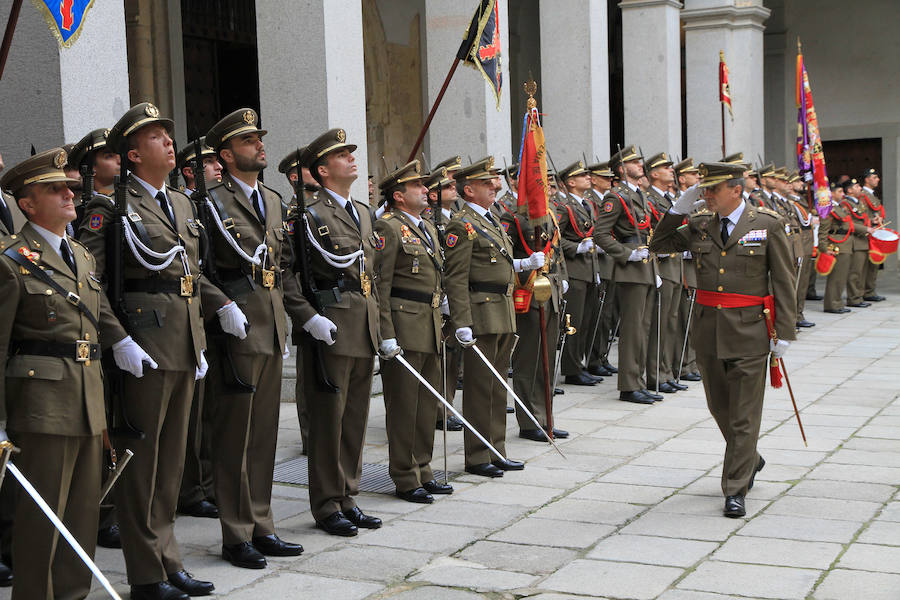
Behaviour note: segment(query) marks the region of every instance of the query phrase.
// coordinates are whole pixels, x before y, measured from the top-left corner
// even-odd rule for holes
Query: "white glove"
[[[115,363],[120,369],[129,373],[138,378],[143,377],[144,364],[146,363],[149,368],[158,369],[158,364],[133,340],[131,336],[128,336],[113,345],[113,354]]]
[[[222,329],[226,333],[234,336],[242,340],[247,337],[249,322],[243,312],[236,303],[232,301],[216,310],[216,314],[218,315]]]
[[[196,367],[195,374],[195,381],[202,379],[205,377],[208,371],[208,363],[205,357],[205,350],[201,351],[200,364]]]
[[[594,243],[592,238],[586,238],[579,242],[576,250],[576,254],[584,254],[590,252],[590,250],[594,248]]]
[[[0,442],[4,442],[9,440],[6,430],[2,427],[0,427]]]
[[[788,341],[782,340],[778,340],[777,343],[770,339],[770,350],[776,359],[782,358],[787,351],[790,345]]]
[[[656,288],[660,288],[661,287],[663,282],[662,278],[658,275],[656,275],[655,278],[655,284]]]
[[[442,315],[449,316],[450,314],[449,304],[446,295],[442,299],[440,306],[440,311]]]
[[[315,339],[324,342],[328,345],[333,345],[335,342],[335,335],[337,331],[337,326],[330,320],[322,315],[316,314],[303,325],[303,329],[309,333]]]
[[[543,267],[545,263],[545,256],[543,252],[533,252],[528,258],[522,259],[514,259],[514,269],[518,272],[537,269]],[[515,260],[519,261],[516,264]]]
[[[284,361],[288,360],[290,356],[290,351],[288,346],[287,343],[286,343],[282,357]]]
[[[468,345],[474,342],[473,333],[471,328],[467,327],[463,327],[457,329],[455,333],[456,338],[460,343],[464,345]]]
[[[648,248],[637,248],[632,251],[627,260],[627,261],[632,262],[639,262],[649,258],[649,252]]]
[[[693,257],[690,251],[684,251],[683,254],[683,258],[689,260],[691,260]]]
[[[684,215],[689,214],[700,207],[705,204],[705,200],[700,199],[701,190],[697,183],[689,188],[679,196],[670,210],[670,213]]]
[[[604,254],[606,253],[604,249],[602,247],[595,245],[594,246],[595,253],[596,253],[599,255]]]
[[[390,338],[382,341],[379,346],[379,353],[382,358],[389,360],[402,353],[402,350],[397,342],[396,338]]]
[[[561,285],[562,283],[562,288],[563,294],[566,294],[569,288],[569,282],[566,280],[562,280]]]

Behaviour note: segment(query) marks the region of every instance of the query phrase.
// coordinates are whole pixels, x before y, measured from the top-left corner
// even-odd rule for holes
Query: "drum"
[[[884,228],[880,228],[873,232],[869,237],[869,260],[874,264],[880,264],[884,262],[887,255],[897,252],[900,239],[900,234],[896,231]]]

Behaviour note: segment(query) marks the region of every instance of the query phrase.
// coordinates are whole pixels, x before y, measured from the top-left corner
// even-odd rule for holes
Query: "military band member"
[[[551,409],[553,393],[552,387],[557,350],[557,345],[563,296],[568,288],[568,273],[560,242],[559,230],[553,219],[541,225],[539,233],[529,223],[529,219],[514,212],[505,212],[501,219],[501,225],[513,242],[513,258],[526,259],[534,252],[542,252],[545,256],[545,269],[523,271],[516,274],[518,288],[531,282],[532,289],[542,285],[549,285],[550,296],[548,300],[540,301],[531,293],[526,306],[516,309],[516,331],[519,338],[512,356],[512,383],[514,391],[547,432],[549,426],[545,390],[545,373],[542,358],[540,322],[540,306],[544,306],[544,333],[547,347],[549,376],[551,388]],[[546,442],[546,436],[522,410],[517,404],[515,408],[520,438]],[[569,433],[562,429],[553,427],[553,437],[563,439],[569,437]],[[534,273],[535,280],[530,280]]]
[[[742,196],[744,166],[739,164],[711,163],[700,165],[703,193],[708,210],[689,217],[687,225],[682,223],[698,204],[699,187],[684,193],[660,223],[650,243],[650,249],[656,253],[690,250],[697,264],[698,292],[694,329],[698,363],[703,378],[708,406],[726,442],[721,489],[725,496],[724,516],[735,517],[745,516],[745,496],[753,484],[755,475],[765,464],[757,449],[769,352],[781,358],[793,339],[796,307],[792,258],[782,223],[771,211],[747,205]],[[766,323],[767,315],[775,318],[771,323],[771,337]]]
[[[567,189],[567,196],[558,205],[560,242],[565,256],[569,285],[566,295],[568,312],[571,316],[571,324],[577,332],[567,340],[561,362],[561,371],[566,383],[583,386],[592,386],[601,381],[602,377],[589,374],[586,370],[585,354],[590,355],[593,333],[599,316],[601,288],[600,267],[597,250],[592,236],[595,230],[596,206],[587,195],[591,187],[591,177],[583,162],[579,160],[559,171],[559,177]]]
[[[440,352],[442,318],[441,314],[443,258],[437,230],[433,223],[422,217],[428,205],[427,189],[422,183],[419,161],[413,161],[390,174],[379,184],[389,210],[376,222],[375,229],[378,240],[375,262],[376,283],[380,300],[381,362],[389,456],[389,473],[395,484],[397,497],[410,502],[432,503],[434,493],[445,494],[452,493],[452,486],[436,482],[430,465],[434,441],[434,424],[437,413],[437,401],[393,356],[402,351],[405,359],[437,389],[441,384]]]
[[[827,278],[824,299],[824,311],[828,313],[841,314],[851,312],[849,308],[845,307],[842,295],[847,286],[850,265],[853,253],[853,233],[854,227],[851,204],[845,200],[843,187],[832,184],[832,206],[828,214],[819,226],[818,247],[821,261],[823,256],[833,256],[833,264]]]
[[[845,201],[850,209],[850,214],[853,226],[853,241],[847,285],[847,306],[857,308],[866,308],[872,304],[862,298],[865,292],[865,270],[869,255],[869,245],[868,238],[872,231],[870,224],[871,220],[867,205],[859,199],[862,192],[862,188],[856,179],[848,179],[842,183]]]
[[[489,211],[496,197],[492,159],[488,158],[461,169],[456,175],[457,189],[465,204],[453,217],[447,229],[445,273],[445,288],[455,335],[462,345],[471,345],[476,339],[479,347],[498,372],[505,374],[509,367],[515,329],[515,321],[512,297],[514,272],[543,266],[543,253],[536,252],[527,259],[512,259],[512,242]],[[506,409],[506,390],[472,349],[464,349],[464,363],[463,416],[501,453],[505,455]],[[520,470],[525,467],[521,461],[496,459],[467,429],[464,436],[466,471],[480,476],[501,477],[506,470]]]
[[[680,353],[682,336],[678,333],[678,316],[681,297],[680,290],[682,286],[682,257],[680,253],[664,254],[655,256],[661,281],[656,290],[652,310],[647,357],[647,388],[666,393],[673,393],[680,390],[686,390],[687,386],[675,381],[674,366],[676,353]],[[667,190],[674,181],[673,163],[663,151],[649,158],[645,163],[645,171],[651,184],[647,192],[648,205],[651,209],[651,224],[655,227],[674,201]]]
[[[813,256],[815,248],[818,244],[815,238],[815,231],[819,225],[819,219],[815,208],[808,204],[808,200],[803,190],[803,183],[798,173],[794,171],[788,175],[788,182],[787,198],[800,226],[798,237],[800,244],[802,260],[798,273],[797,292],[797,327],[804,328],[812,327],[816,324],[807,320],[804,315],[805,303],[811,275],[814,271],[813,264]]]
[[[91,557],[94,553],[99,512],[103,434],[106,424],[99,351],[127,338],[113,313],[95,275],[95,259],[85,248],[65,233],[66,226],[75,216],[73,194],[66,184],[71,180],[62,172],[67,159],[65,151],[58,147],[35,155],[9,169],[0,180],[0,187],[11,190],[28,223],[17,233],[0,237],[0,275],[4,292],[0,301],[0,365],[4,365],[0,407],[11,440],[21,451],[13,460]],[[92,574],[31,499],[19,490],[12,530],[12,552],[16,567],[12,599],[53,598],[85,598],[90,591]],[[73,294],[79,304],[66,301],[65,294]],[[7,440],[6,432],[0,429],[0,438]]]
[[[310,143],[303,163],[323,189],[307,206],[307,221],[317,247],[310,253],[310,274],[318,290],[319,311],[303,293],[297,276],[286,277],[285,293],[287,307],[292,320],[301,324],[305,334],[299,338],[303,367],[302,379],[305,395],[317,401],[308,403],[310,421],[309,448],[310,504],[316,525],[332,535],[355,536],[360,528],[379,528],[382,520],[362,513],[353,497],[358,495],[375,353],[379,346],[378,297],[373,283],[376,246],[372,217],[368,204],[350,198],[350,186],[358,175],[354,152],[358,146],[348,143],[344,129],[331,129]],[[322,391],[322,372],[338,390]],[[304,226],[298,218],[293,228]]]
[[[598,260],[601,290],[604,300],[600,315],[600,320],[593,346],[590,350],[588,369],[590,375],[606,377],[617,373],[617,369],[608,361],[608,352],[611,346],[610,339],[618,317],[618,304],[616,300],[614,275],[615,261],[600,247],[595,245],[594,249]],[[587,166],[591,180],[591,187],[585,195],[596,207],[602,206],[604,197],[612,187],[615,176],[607,162]]]
[[[648,243],[651,213],[644,194],[638,186],[638,180],[643,174],[643,159],[633,146],[626,146],[610,159],[611,169],[621,177],[620,183],[605,196],[595,228],[593,240],[616,261],[614,275],[621,319],[620,327],[618,377],[617,387],[620,392],[619,400],[650,405],[663,397],[647,390],[644,377],[653,300],[657,274],[649,256]]]
[[[168,174],[175,166],[175,153],[170,135],[175,124],[160,115],[156,106],[143,102],[129,109],[110,131],[106,148],[125,154],[131,174],[126,183],[129,243],[122,258],[122,273],[109,273],[108,237],[117,233],[111,222],[116,218],[110,198],[98,195],[89,203],[79,237],[97,258],[97,274],[109,286],[113,275],[124,279],[124,326],[131,336],[121,343],[129,353],[131,366],[123,371],[122,409],[144,437],[140,439],[122,437],[115,441],[120,452],[130,447],[135,456],[113,490],[132,598],[184,598],[186,594],[209,594],[213,588],[212,583],[195,580],[184,570],[173,529],[186,445],[187,428],[195,380],[206,376],[205,337],[198,295],[218,305],[227,300],[217,288],[199,276],[200,231],[189,198],[166,185]],[[171,256],[169,264],[146,253],[141,247]],[[148,351],[138,353],[137,342]],[[149,361],[151,368],[141,367]]]
[[[862,190],[859,198],[865,203],[870,215],[871,226],[878,227],[885,225],[885,210],[881,199],[874,192],[880,181],[880,176],[874,168],[869,168],[862,175]],[[876,284],[878,272],[883,266],[869,261],[866,264],[864,284],[863,300],[870,302],[880,302],[887,298],[876,293]]]

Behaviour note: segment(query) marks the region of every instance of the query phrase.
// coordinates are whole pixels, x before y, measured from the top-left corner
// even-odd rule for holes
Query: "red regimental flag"
[[[731,117],[733,120],[732,104],[729,81],[729,72],[724,57],[724,53],[720,50],[719,77],[719,89],[720,101],[727,106]]]
[[[549,209],[548,204],[548,187],[546,150],[544,137],[537,109],[532,107],[526,115],[526,125],[524,131],[520,160],[517,204],[520,214],[528,214],[530,225],[535,226],[542,224],[548,220]]]

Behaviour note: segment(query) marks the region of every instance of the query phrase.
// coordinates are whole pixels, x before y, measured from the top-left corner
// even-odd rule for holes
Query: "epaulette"
[[[380,218],[384,220],[388,220],[392,218],[393,218],[393,214],[389,212],[385,212]]]
[[[218,181],[211,184],[207,183],[207,190],[210,190],[215,189],[222,186],[226,183],[224,179]],[[229,186],[228,189],[231,189],[230,184],[229,182]]]
[[[757,212],[778,218],[780,217],[779,213],[773,210],[766,207],[754,207]]]
[[[282,199],[282,195],[277,191],[261,182],[258,182],[258,186],[259,186],[275,194],[279,199],[280,200]]]

